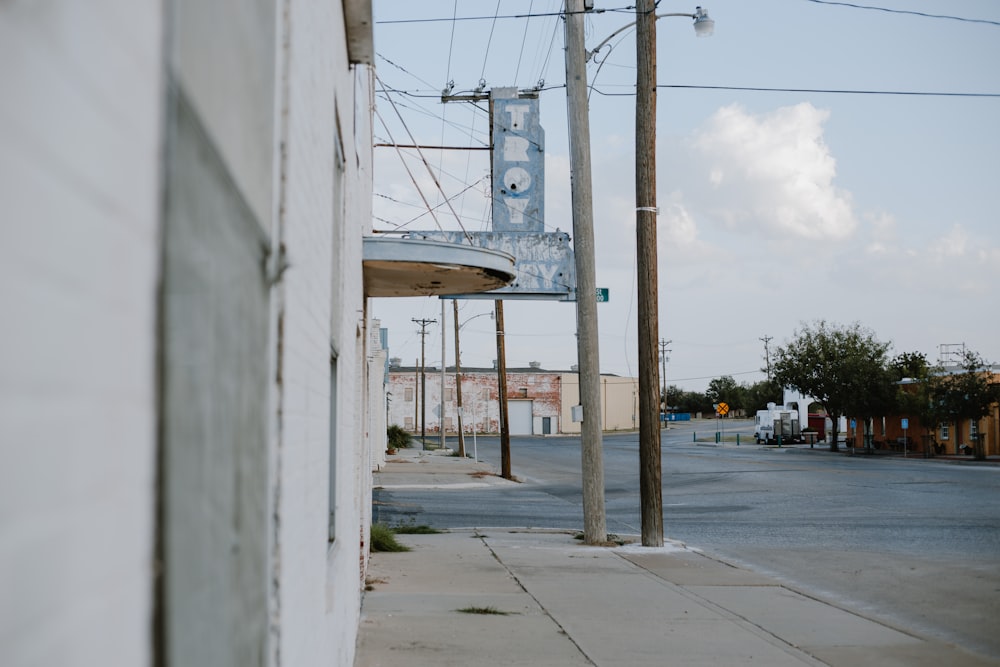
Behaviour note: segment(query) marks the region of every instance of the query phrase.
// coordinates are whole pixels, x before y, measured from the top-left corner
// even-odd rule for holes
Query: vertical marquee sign
[[[544,133],[539,121],[539,100],[535,98],[518,98],[517,88],[496,88],[492,90],[493,118],[493,232],[544,232]]]

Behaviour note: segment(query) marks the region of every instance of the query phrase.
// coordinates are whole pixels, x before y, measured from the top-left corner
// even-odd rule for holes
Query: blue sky
[[[672,340],[666,382],[701,391],[714,376],[731,375],[740,383],[763,379],[764,336],[773,348],[789,340],[801,323],[822,318],[845,325],[857,320],[900,352],[919,351],[936,361],[939,344],[963,343],[996,363],[1000,355],[1000,97],[931,96],[659,88],[657,115],[657,165],[660,338]],[[696,39],[688,18],[664,18],[657,22],[659,85],[935,93],[1000,93],[1000,26],[801,0],[719,0],[704,6],[716,22],[715,36]],[[486,113],[467,102],[440,104],[440,91],[452,80],[455,92],[472,91],[483,78],[487,87],[544,85],[540,97],[546,140],[546,228],[571,231],[562,20],[556,17],[388,23],[408,19],[556,13],[559,0],[424,1],[381,0],[375,3],[376,68],[382,85],[397,92],[377,96],[376,139],[409,143],[408,130],[420,144],[483,145],[488,141]],[[597,284],[610,289],[611,301],[599,306],[601,371],[636,375],[634,175],[634,32],[626,31],[587,68],[594,91],[590,99]],[[565,303],[505,302],[508,365],[565,369],[576,362],[575,307]],[[468,229],[488,228],[487,155],[484,151],[425,152],[449,198],[468,188],[453,204]],[[393,149],[377,148],[375,170],[375,228],[435,229],[434,219],[422,214],[420,196]],[[410,365],[420,354],[420,338],[411,318],[441,319],[439,299],[374,299],[372,314],[388,327],[391,353]],[[882,8],[1000,22],[1000,3],[989,0],[888,0],[870,4]],[[481,316],[462,328],[462,364],[489,367],[496,355],[491,319]],[[588,49],[635,18],[624,4],[595,3],[607,11],[587,17]],[[409,165],[431,204],[443,201],[421,162]],[[427,361],[435,365],[441,358],[440,328],[431,325]],[[491,301],[464,301],[460,322],[491,309]],[[695,6],[662,0],[659,12],[693,12]],[[446,229],[458,226],[445,207],[437,218]],[[446,360],[453,364],[453,341],[448,337]]]

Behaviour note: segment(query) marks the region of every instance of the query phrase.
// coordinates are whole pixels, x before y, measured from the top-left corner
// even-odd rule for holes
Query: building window
[[[409,431],[413,431],[414,427],[414,417],[404,417],[404,426],[405,430]]]
[[[524,387],[518,389],[520,399],[521,398],[527,398],[528,396],[528,389]]]
[[[331,354],[330,363],[329,446],[329,504],[328,539],[330,543],[334,542],[336,535],[336,514],[337,504],[336,499],[337,455],[337,357]]]
[[[946,424],[942,424],[940,427],[940,440],[949,440],[949,434],[950,426]]]
[[[404,401],[409,402],[413,402],[414,398],[414,391],[412,387],[407,387],[404,391]]]
[[[454,419],[451,417],[445,417],[445,431],[454,431],[455,429]]]
[[[447,388],[445,394],[445,400],[450,402],[455,400],[455,392],[454,388]]]
[[[970,420],[969,433],[970,439],[974,439],[978,434],[978,420]]]

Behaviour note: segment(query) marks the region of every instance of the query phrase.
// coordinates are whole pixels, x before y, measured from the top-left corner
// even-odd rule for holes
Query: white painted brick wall
[[[0,664],[10,667],[33,665],[142,665],[149,664],[153,506],[155,303],[157,267],[162,10],[159,2],[76,1],[0,3],[0,232],[0,337],[0,592]]]
[[[280,460],[279,597],[280,660],[283,665],[352,665],[360,610],[360,528],[370,502],[370,474],[360,406],[367,397],[360,370],[364,367],[364,305],[362,296],[361,235],[369,227],[371,206],[370,125],[364,119],[359,146],[354,145],[355,91],[362,92],[362,114],[369,114],[370,80],[367,70],[347,67],[342,11],[338,5],[318,1],[290,3],[287,30],[293,37],[290,48],[287,112],[287,158],[284,215],[280,222],[290,265],[280,289],[284,306],[282,413]],[[338,351],[336,501],[338,512],[335,542],[328,546],[330,356],[331,340]],[[344,188],[349,195],[343,205],[335,205],[335,119],[339,117],[346,169]],[[358,173],[358,158],[366,171]]]

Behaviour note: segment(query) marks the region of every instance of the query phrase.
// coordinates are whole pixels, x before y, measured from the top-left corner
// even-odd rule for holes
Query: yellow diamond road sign
[[[720,415],[724,415],[728,414],[730,408],[727,403],[721,402],[717,405],[717,410]]]

